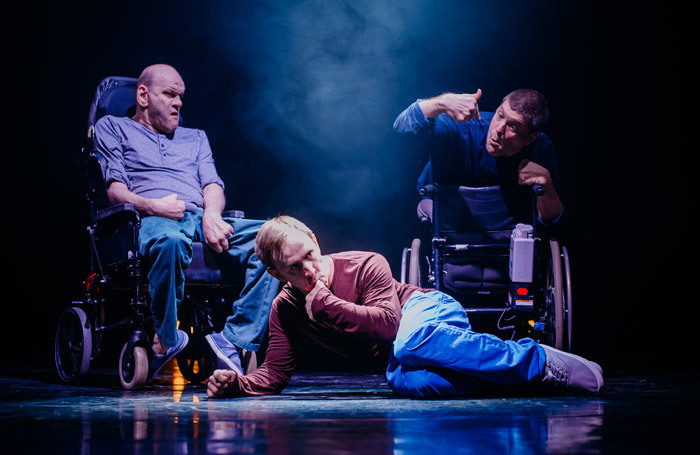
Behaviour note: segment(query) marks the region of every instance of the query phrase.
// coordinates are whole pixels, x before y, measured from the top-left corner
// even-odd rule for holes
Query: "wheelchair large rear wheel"
[[[409,266],[408,283],[417,286],[421,286],[420,253],[420,249],[421,243],[420,239],[416,238],[417,239],[413,239],[411,246],[409,260]]]
[[[72,382],[87,372],[89,368],[92,354],[92,331],[85,311],[78,307],[72,307],[64,310],[59,319],[55,337],[55,364],[60,378],[65,382]]]
[[[565,291],[564,306],[567,331],[568,349],[570,353],[573,348],[572,347],[573,309],[572,304],[572,286],[570,262],[568,251],[566,247],[562,245],[562,256],[564,269]]]
[[[128,342],[123,345],[119,359],[119,376],[122,387],[126,390],[133,390],[141,388],[147,382],[149,369],[148,353],[143,346],[134,346],[128,351],[129,344]]]
[[[553,238],[550,242],[551,255],[546,280],[547,324],[547,343],[558,349],[565,349],[564,343],[566,328],[564,321],[565,316],[564,307],[564,293],[561,254],[559,243]]]

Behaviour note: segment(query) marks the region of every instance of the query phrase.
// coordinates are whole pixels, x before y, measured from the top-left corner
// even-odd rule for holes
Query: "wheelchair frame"
[[[82,148],[79,162],[87,183],[86,196],[90,206],[91,224],[87,227],[91,250],[90,273],[83,283],[85,291],[81,299],[75,300],[59,315],[54,344],[54,359],[59,378],[66,383],[76,382],[87,374],[93,361],[101,354],[104,335],[113,332],[129,331],[119,356],[118,366],[120,383],[125,390],[139,389],[147,382],[152,363],[150,305],[146,276],[148,268],[147,261],[139,254],[138,239],[141,217],[132,204],[110,205],[107,197],[100,157],[94,146],[93,130],[99,106],[99,98],[113,88],[122,89],[132,84],[135,92],[135,78],[110,77],[100,82],[91,108],[86,145]],[[193,261],[185,271],[185,295],[178,311],[179,328],[187,332],[190,339],[187,347],[176,357],[178,366],[184,378],[191,382],[200,382],[207,378],[215,368],[216,362],[204,338],[206,334],[222,329],[233,302],[228,296],[237,296],[240,286],[228,284],[226,273],[234,269],[233,264],[221,263],[225,258],[218,256],[201,242],[193,242]],[[224,217],[243,218],[244,212],[232,210],[223,213]]]
[[[533,189],[532,207],[533,219],[532,226],[522,225],[532,228],[534,241],[533,288],[534,298],[531,305],[519,305],[516,297],[517,283],[505,282],[505,293],[497,296],[503,302],[503,306],[473,306],[466,297],[470,291],[460,291],[461,295],[453,295],[462,305],[470,315],[499,315],[495,333],[503,338],[515,339],[529,337],[559,349],[571,351],[573,322],[571,269],[568,250],[554,237],[546,240],[537,235],[536,197],[543,191],[537,184]],[[487,243],[479,244],[457,244],[448,242],[446,236],[442,235],[438,217],[438,193],[440,189],[436,183],[423,188],[420,193],[433,200],[432,221],[426,217],[420,220],[422,225],[430,224],[430,254],[422,252],[422,240],[414,237],[410,247],[403,249],[401,263],[401,282],[434,288],[440,291],[452,294],[444,285],[445,265],[450,259],[488,257],[510,261],[512,245]],[[482,296],[493,292],[478,290],[470,294]],[[428,270],[424,281],[423,270]],[[510,336],[505,335],[509,330]]]

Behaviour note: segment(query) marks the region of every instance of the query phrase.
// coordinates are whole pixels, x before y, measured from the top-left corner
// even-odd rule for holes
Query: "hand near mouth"
[[[321,288],[327,288],[326,284],[323,279],[324,277],[314,278],[314,284],[310,291],[306,294],[305,301],[305,306],[307,314],[311,320],[315,320],[312,309],[313,302],[318,290]]]
[[[325,286],[328,287],[329,285],[328,278],[326,275],[319,271],[318,270],[316,274],[314,277],[314,283],[315,285],[320,282],[321,283]]]

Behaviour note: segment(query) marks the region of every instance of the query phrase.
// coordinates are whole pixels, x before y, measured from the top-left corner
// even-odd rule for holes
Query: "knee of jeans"
[[[441,377],[427,370],[411,370],[405,371],[401,367],[396,373],[389,378],[387,382],[390,387],[396,394],[416,398],[435,398],[453,395],[452,386]]]
[[[149,248],[149,252],[151,256],[155,255],[160,256],[165,255],[186,258],[192,256],[192,245],[191,240],[184,236],[178,235],[163,235],[155,239],[154,239]]]
[[[416,359],[421,358],[420,348],[429,342],[430,337],[437,325],[431,324],[426,324],[411,331],[405,330],[401,326],[394,342],[393,349],[394,355],[398,362],[404,364],[414,364]]]

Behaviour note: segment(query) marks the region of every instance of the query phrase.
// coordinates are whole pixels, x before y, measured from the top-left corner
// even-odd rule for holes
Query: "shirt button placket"
[[[166,146],[165,141],[164,141],[162,136],[159,136],[159,143],[162,160],[165,161],[167,155],[166,150]]]

